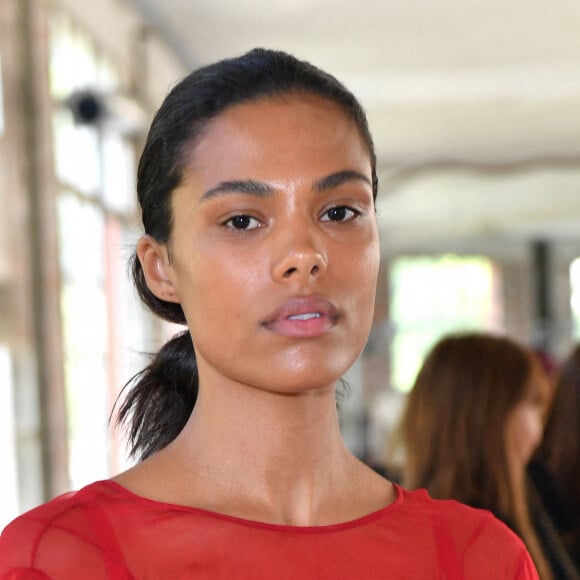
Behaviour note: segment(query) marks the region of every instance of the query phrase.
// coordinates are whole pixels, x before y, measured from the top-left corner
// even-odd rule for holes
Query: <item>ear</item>
[[[170,302],[180,303],[179,295],[173,279],[173,269],[170,263],[166,245],[159,242],[149,235],[144,235],[139,240],[137,246],[137,255],[142,267],[144,275],[147,285],[150,290],[158,299]]]

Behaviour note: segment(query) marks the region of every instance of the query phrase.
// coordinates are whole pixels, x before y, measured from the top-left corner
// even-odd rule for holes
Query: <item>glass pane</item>
[[[438,257],[420,257],[402,258],[394,262],[391,269],[391,314],[395,331],[392,346],[392,384],[395,389],[406,392],[411,388],[420,364],[429,348],[445,333],[463,330],[498,330],[501,326],[497,279],[491,260],[483,257],[465,257],[447,255]]]
[[[62,193],[58,198],[59,237],[61,265],[66,281],[73,283],[84,280],[87,284],[102,286],[104,274],[104,258],[103,254],[104,232],[104,224],[103,217],[99,209],[91,203],[83,201],[71,193]]]
[[[61,304],[65,358],[65,385],[69,426],[69,468],[72,485],[77,488],[91,481],[105,477],[109,474],[106,449],[108,437],[107,423],[109,406],[107,353],[108,339],[107,305],[104,284],[104,221],[100,210],[89,202],[83,202],[71,194],[63,193],[58,203],[62,277]]]
[[[15,407],[14,398],[14,384],[12,368],[12,359],[10,349],[5,345],[0,343],[0,460],[2,467],[2,476],[0,480],[0,530],[18,515],[19,498],[16,450],[14,412]]]
[[[53,116],[53,129],[55,168],[56,174],[61,183],[72,187],[89,196],[97,196],[100,188],[100,156],[99,135],[94,127],[75,125],[71,111],[64,109],[57,109]]]
[[[580,342],[580,258],[576,258],[571,264],[570,269],[571,301],[572,323],[573,335],[573,339]]]
[[[103,137],[103,199],[106,206],[110,210],[126,214],[132,213],[136,206],[136,198],[134,182],[135,168],[133,149],[121,136],[112,132],[108,132]]]
[[[54,97],[65,99],[76,89],[96,86],[100,77],[99,64],[93,47],[88,37],[84,34],[63,14],[58,14],[53,17],[51,24],[50,53],[49,71],[51,92]]]
[[[73,488],[77,488],[97,479],[101,479],[109,475],[108,460],[106,449],[108,438],[108,401],[106,343],[107,330],[106,326],[107,314],[104,294],[102,289],[91,287],[85,284],[65,285],[62,292],[63,323],[65,331],[65,371],[66,393],[69,429],[69,472]]]
[[[50,49],[49,78],[51,94],[58,99],[65,99],[75,90],[90,87],[96,87],[105,92],[114,91],[119,85],[119,74],[115,66],[104,55],[99,53],[90,37],[65,14],[56,10],[51,20],[50,33]]]

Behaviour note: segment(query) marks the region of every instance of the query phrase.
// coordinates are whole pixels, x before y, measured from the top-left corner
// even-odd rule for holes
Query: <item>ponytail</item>
[[[194,407],[198,391],[198,376],[196,360],[190,333],[186,330],[167,342],[153,358],[149,365],[130,379],[122,391],[128,391],[118,411],[117,424],[126,429],[131,457],[136,457],[142,460],[163,448],[176,438],[185,425]],[[147,286],[139,260],[135,253],[131,259],[130,265],[136,289],[141,299],[154,313],[171,322],[184,323],[185,317],[180,305],[161,300],[154,296]]]
[[[127,429],[130,454],[142,460],[163,448],[176,438],[185,425],[194,407],[198,391],[198,372],[191,337],[189,331],[184,331],[173,338],[162,347],[147,367],[135,375],[125,386],[124,390],[129,389],[127,394],[119,409],[117,423]]]

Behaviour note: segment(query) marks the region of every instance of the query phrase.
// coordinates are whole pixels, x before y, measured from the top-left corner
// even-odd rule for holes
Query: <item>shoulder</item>
[[[441,558],[446,559],[446,567],[459,567],[466,577],[484,578],[489,571],[489,577],[496,577],[500,570],[502,578],[537,578],[531,559],[522,541],[509,527],[499,520],[490,511],[470,507],[455,500],[439,500],[431,498],[425,490],[409,491],[399,487],[398,491],[402,499],[400,511],[402,515],[423,529],[424,533],[432,537]]]
[[[410,491],[398,486],[398,491],[402,497],[402,505],[403,511],[422,519],[454,531],[459,530],[458,535],[465,538],[479,535],[483,531],[488,529],[497,534],[521,542],[506,525],[499,521],[489,510],[471,507],[456,500],[444,500],[431,498],[425,489]]]
[[[0,536],[0,576],[7,571],[20,568],[27,570],[46,571],[59,562],[68,561],[73,568],[75,559],[83,562],[83,568],[89,563],[95,572],[94,578],[100,578],[98,571],[105,569],[106,563],[102,555],[114,558],[115,551],[114,538],[106,515],[105,506],[108,500],[107,492],[108,488],[107,482],[97,482],[75,492],[69,492],[29,511],[14,520],[5,528]]]
[[[73,529],[85,526],[86,522],[85,515],[107,503],[108,482],[103,481],[91,484],[77,491],[68,492],[57,497],[52,500],[26,512],[14,520],[5,528],[1,536],[3,542],[17,531],[23,531],[34,529],[41,532],[54,527],[65,529]]]

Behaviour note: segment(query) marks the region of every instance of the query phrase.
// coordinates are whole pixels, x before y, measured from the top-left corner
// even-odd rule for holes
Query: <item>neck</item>
[[[295,524],[311,525],[319,516],[324,498],[341,493],[341,482],[357,462],[345,448],[340,432],[337,418],[334,386],[296,394],[281,394],[230,384],[223,388],[213,385],[209,388],[201,388],[195,409],[187,425],[168,451],[190,474],[190,485],[198,489],[208,490],[216,499],[206,498],[207,502],[222,506],[225,498],[230,498],[236,506],[245,505],[255,520],[257,511],[261,511],[263,519]]]
[[[382,508],[394,499],[394,490],[385,480],[354,457],[345,447],[340,432],[337,418],[334,385],[290,394],[261,390],[227,381],[223,379],[219,381],[202,383],[194,411],[180,435],[170,445],[114,479],[134,492],[153,500],[205,509],[250,520],[279,524],[313,526],[349,521]]]

